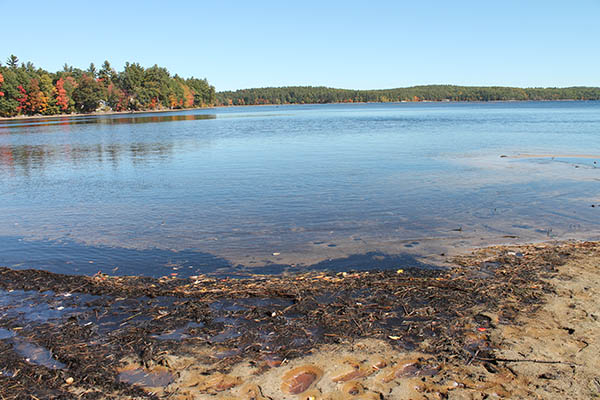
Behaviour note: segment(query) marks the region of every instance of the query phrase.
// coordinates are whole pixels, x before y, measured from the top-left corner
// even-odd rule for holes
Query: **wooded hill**
[[[448,85],[428,85],[403,88],[375,90],[354,90],[304,86],[259,88],[217,92],[217,102],[222,105],[296,104],[321,103],[363,102],[433,101],[499,101],[522,100],[600,100],[600,87],[537,88],[493,87],[458,86]]]

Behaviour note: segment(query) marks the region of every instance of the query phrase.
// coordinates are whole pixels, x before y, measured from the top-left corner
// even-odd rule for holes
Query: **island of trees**
[[[10,117],[20,115],[47,115],[81,113],[88,113],[98,111],[125,111],[173,109],[212,106],[216,101],[215,89],[204,79],[191,78],[183,79],[177,75],[171,76],[167,69],[155,65],[147,69],[136,63],[126,63],[122,72],[115,71],[107,60],[98,70],[93,63],[85,70],[74,68],[65,64],[62,71],[52,73],[40,68],[36,68],[31,62],[19,63],[17,56],[11,55],[6,61],[6,65],[0,64],[0,117]]]
[[[85,71],[65,64],[62,71],[52,73],[34,66],[31,62],[19,63],[17,56],[11,55],[4,65],[0,62],[0,117],[122,111],[164,110],[213,106],[280,104],[292,104],[368,102],[458,101],[591,100],[600,100],[600,87],[536,88],[455,86],[451,85],[430,85],[378,90],[353,90],[304,86],[248,89],[218,92],[204,79],[190,78],[184,79],[176,74],[172,76],[167,69],[156,65],[146,68],[137,63],[126,63],[122,72],[115,71],[107,60],[99,69],[92,63]]]

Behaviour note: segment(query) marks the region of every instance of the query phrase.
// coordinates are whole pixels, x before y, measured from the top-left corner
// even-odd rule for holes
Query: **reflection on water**
[[[164,158],[170,156],[173,149],[173,143],[133,143],[128,145],[118,144],[100,144],[93,146],[81,146],[63,145],[59,146],[41,145],[27,145],[15,147],[7,146],[0,146],[0,164],[7,170],[17,170],[22,173],[29,174],[32,169],[42,169],[48,164],[52,165],[58,162],[67,162],[73,165],[80,165],[84,163],[95,163],[102,164],[106,162],[116,166],[122,158],[127,158],[134,162],[142,162],[153,157]]]
[[[32,127],[44,127],[56,125],[67,126],[83,124],[105,124],[110,125],[127,124],[157,123],[162,122],[187,121],[213,119],[217,118],[215,114],[161,114],[138,114],[133,113],[129,114],[120,114],[99,116],[63,117],[57,117],[39,118],[20,120],[8,120],[0,121],[0,134],[6,134],[8,129]]]
[[[0,121],[0,263],[81,273],[108,272],[160,276],[169,273],[247,274],[250,270],[279,273],[305,267],[325,267],[321,262],[346,259],[353,255],[383,254],[389,257],[407,252],[414,256],[445,253],[450,249],[504,242],[573,238],[594,238],[600,236],[600,171],[594,149],[600,148],[600,102],[531,102],[480,104],[375,104],[228,108],[161,114],[143,114]],[[385,265],[367,257],[343,268],[392,267],[407,260],[396,259]]]

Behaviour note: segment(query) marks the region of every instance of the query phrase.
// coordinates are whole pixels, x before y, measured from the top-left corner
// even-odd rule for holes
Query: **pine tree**
[[[8,57],[6,62],[8,66],[12,68],[16,68],[18,67],[19,59],[13,54],[11,54],[10,57]]]

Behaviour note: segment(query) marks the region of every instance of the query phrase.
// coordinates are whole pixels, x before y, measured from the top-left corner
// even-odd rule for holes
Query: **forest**
[[[234,91],[226,91],[217,93],[217,103],[222,105],[295,104],[361,102],[441,101],[501,101],[550,100],[600,100],[600,88],[596,87],[538,88],[494,87],[457,86],[451,85],[426,85],[403,88],[375,90],[357,90],[337,89],[325,87],[311,87],[307,86],[246,89]]]
[[[85,71],[65,64],[62,70],[53,73],[34,66],[31,62],[21,63],[15,55],[10,55],[4,64],[0,62],[0,117],[4,117],[122,111],[165,110],[215,106],[279,104],[303,104],[369,102],[458,101],[513,101],[536,100],[600,100],[600,87],[525,88],[494,86],[477,87],[473,86],[429,85],[377,90],[355,90],[305,86],[276,87],[258,88],[219,92],[205,79],[190,78],[184,79],[176,74],[172,76],[167,69],[156,65],[146,68],[137,63],[126,63],[122,71],[118,72],[106,60],[99,69],[92,62]]]
[[[99,69],[92,63],[85,71],[65,64],[62,70],[54,73],[35,67],[31,62],[21,63],[15,55],[10,55],[4,64],[0,63],[0,117],[47,115],[112,111],[161,110],[213,106],[216,101],[215,88],[205,79],[190,78],[184,79],[177,75],[172,76],[167,69],[156,65],[146,68],[137,63],[126,63],[123,70],[119,73],[110,65],[109,61],[105,61]]]

